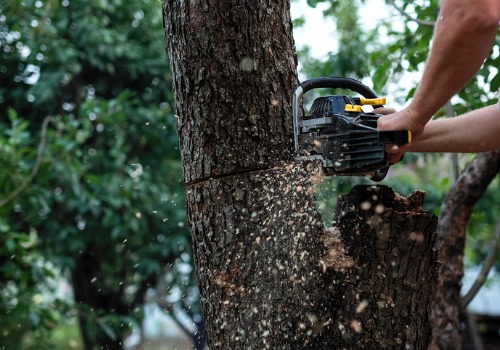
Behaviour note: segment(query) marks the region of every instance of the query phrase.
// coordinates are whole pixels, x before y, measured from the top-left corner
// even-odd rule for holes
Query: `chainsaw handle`
[[[378,97],[375,92],[361,82],[355,79],[350,78],[338,77],[320,77],[318,78],[310,79],[303,82],[299,85],[302,87],[302,93],[304,94],[308,91],[318,88],[335,88],[348,89],[352,91],[356,92],[360,94],[366,98],[376,98]]]

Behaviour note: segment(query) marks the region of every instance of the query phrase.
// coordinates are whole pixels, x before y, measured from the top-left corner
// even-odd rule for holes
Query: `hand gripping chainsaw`
[[[362,105],[371,105],[375,108],[380,107],[385,103],[385,98],[380,98],[368,87],[357,80],[346,78],[320,77],[302,82],[297,88],[293,97],[293,109],[294,141],[297,160],[321,160],[326,175],[365,176],[374,181],[380,181],[386,177],[390,165],[388,154],[385,150],[385,144],[396,144],[401,145],[411,142],[411,132],[406,130],[394,131],[377,131],[377,120],[383,115],[374,113],[366,113],[362,111]],[[317,88],[347,89],[359,93],[363,97],[354,97],[342,95],[336,95],[316,98],[310,108],[309,115],[305,115],[303,107],[303,97],[306,92]]]

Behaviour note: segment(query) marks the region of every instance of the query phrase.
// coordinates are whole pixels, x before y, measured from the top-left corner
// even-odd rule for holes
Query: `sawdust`
[[[351,256],[346,255],[343,243],[341,239],[340,232],[335,226],[331,228],[326,228],[324,232],[324,236],[323,241],[327,249],[327,251],[323,259],[326,268],[331,268],[337,271],[343,272],[346,270],[351,269],[357,267],[354,261]]]

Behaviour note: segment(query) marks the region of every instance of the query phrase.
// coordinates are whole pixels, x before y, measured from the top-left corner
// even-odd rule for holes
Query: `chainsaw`
[[[297,160],[321,160],[325,175],[354,176],[365,176],[374,181],[380,181],[384,179],[390,167],[389,156],[385,149],[385,145],[390,144],[402,145],[411,142],[411,132],[406,130],[390,131],[383,131],[377,130],[377,120],[383,115],[370,112],[363,112],[362,106],[370,105],[374,108],[381,107],[386,103],[385,98],[380,98],[367,86],[355,79],[345,78],[322,77],[304,81],[297,88],[293,97],[293,109],[294,143]],[[303,103],[303,97],[306,92],[320,88],[347,89],[362,95],[358,97],[342,95],[336,95],[321,97],[314,100],[308,115],[304,114]]]

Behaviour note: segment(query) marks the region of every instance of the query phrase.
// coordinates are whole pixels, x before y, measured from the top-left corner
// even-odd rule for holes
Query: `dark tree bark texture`
[[[464,270],[463,261],[466,233],[466,226],[475,204],[482,196],[500,169],[500,151],[491,152],[478,154],[456,181],[442,205],[438,230],[439,259],[442,263],[442,268],[439,275],[439,281],[432,313],[433,322],[435,326],[432,345],[432,349],[456,350],[461,348],[462,325],[465,321],[460,294]]]
[[[289,167],[232,176],[203,182],[192,186],[187,192],[189,207],[189,221],[192,225],[196,259],[197,274],[203,300],[204,312],[211,348],[238,349],[298,349],[306,347],[319,348],[323,340],[319,335],[331,318],[326,302],[328,297],[324,290],[324,281],[319,262],[324,248],[320,236],[322,222],[314,207],[314,193],[309,189],[316,176],[300,168]]]
[[[349,194],[340,198],[334,218],[337,222],[338,230],[337,234],[344,244],[342,254],[352,259],[353,267],[335,267],[335,263],[328,262],[329,267],[334,267],[333,280],[329,287],[334,303],[344,303],[343,307],[338,309],[336,319],[340,327],[345,327],[345,334],[341,331],[343,348],[350,349],[427,349],[431,339],[430,309],[438,270],[437,253],[435,248],[437,219],[422,209],[425,193],[420,191],[415,191],[406,198],[394,193],[388,186],[355,186]]]
[[[326,230],[316,206],[315,187],[323,174],[318,164],[295,164],[292,159],[291,98],[297,83],[295,56],[288,1],[210,0],[191,1],[163,0],[167,48],[172,70],[181,153],[183,160],[188,218],[193,237],[196,268],[210,349],[407,349],[425,349],[430,340],[428,297],[421,294],[431,293],[436,264],[432,250],[436,220],[420,209],[422,196],[417,194],[403,200],[388,189],[369,188],[368,198],[365,190],[359,188],[338,215],[340,231]],[[381,212],[374,216],[374,210],[358,210],[366,200]]]
[[[182,1],[164,0],[164,9],[167,46],[171,64],[178,117],[178,131],[184,167],[184,179],[186,183],[200,182],[215,177],[223,177],[244,172],[265,169],[290,156],[292,136],[291,117],[291,95],[297,83],[296,65],[289,10],[289,0],[271,1],[206,0],[194,1]]]

